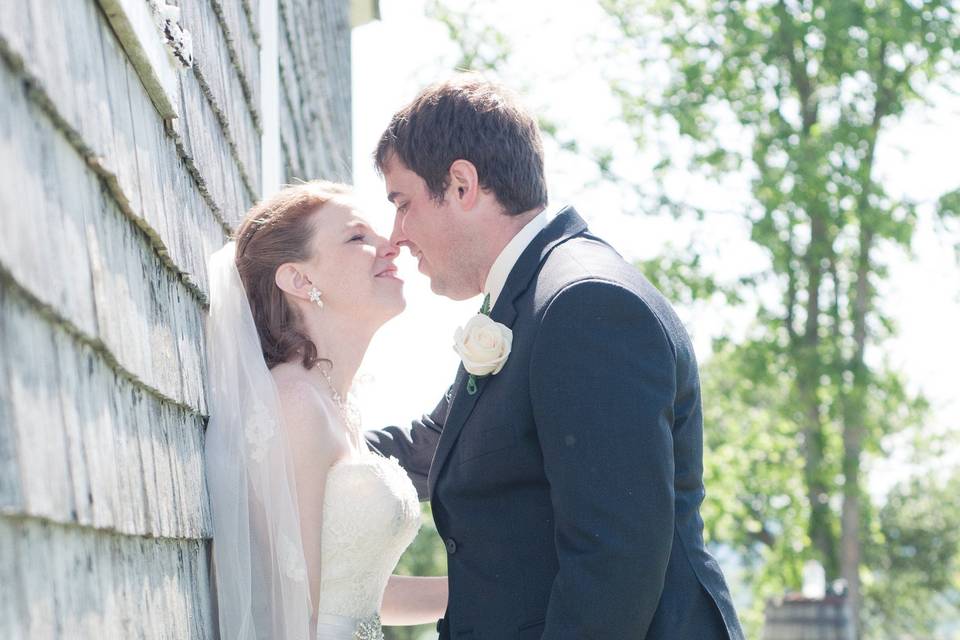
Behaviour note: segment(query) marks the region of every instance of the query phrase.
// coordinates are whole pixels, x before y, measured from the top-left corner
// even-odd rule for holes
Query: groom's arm
[[[548,304],[531,357],[531,398],[555,515],[555,543],[560,566],[550,594],[543,639],[606,638],[644,638],[659,602],[674,532],[674,464],[672,430],[676,364],[672,347],[658,319],[638,296],[615,283],[586,280],[567,287]]]
[[[431,465],[449,408],[449,391],[433,411],[412,422],[409,428],[390,426],[380,430],[366,432],[367,445],[387,457],[395,456],[407,472],[417,491],[421,501],[429,500],[428,476]]]

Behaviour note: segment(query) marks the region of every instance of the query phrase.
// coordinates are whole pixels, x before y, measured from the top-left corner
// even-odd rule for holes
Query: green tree
[[[960,510],[956,498],[960,489],[960,474],[942,478],[932,475],[918,476],[901,484],[891,492],[886,503],[879,511],[865,546],[865,563],[871,567],[870,579],[864,583],[865,630],[871,637],[882,638],[922,637],[955,637],[960,628],[938,629],[938,622],[956,613],[960,600],[956,577],[960,574]]]
[[[877,289],[887,274],[882,251],[896,246],[908,252],[916,218],[916,205],[893,197],[878,180],[874,166],[879,135],[934,86],[942,84],[960,67],[960,24],[957,4],[943,1],[849,0],[831,3],[811,0],[710,1],[603,0],[602,5],[617,22],[640,72],[667,78],[661,87],[640,86],[628,76],[614,85],[641,146],[652,129],[671,125],[694,150],[689,169],[718,179],[743,170],[752,175],[753,206],[743,213],[752,224],[752,240],[769,255],[770,272],[756,284],[778,291],[773,302],[758,297],[756,335],[741,345],[721,345],[713,374],[750,375],[749,380],[724,380],[707,402],[727,399],[740,404],[734,415],[754,416],[758,422],[738,426],[718,415],[731,439],[716,443],[715,455],[737,441],[770,457],[731,461],[748,475],[769,462],[791,468],[757,476],[741,476],[731,495],[740,496],[746,531],[736,531],[728,514],[714,513],[711,521],[716,534],[748,551],[757,543],[770,549],[788,585],[797,586],[799,561],[812,555],[822,562],[831,578],[844,577],[855,613],[861,604],[862,541],[873,520],[863,490],[862,462],[866,452],[877,451],[881,436],[915,422],[923,403],[906,393],[900,376],[868,353],[892,333],[892,323],[877,305]],[[749,145],[726,142],[714,133],[725,117],[735,120]],[[761,477],[775,482],[753,490],[750,485]],[[664,176],[672,168],[669,155],[659,167]],[[770,581],[761,579],[758,588],[762,595]],[[758,416],[749,409],[756,406],[768,407]],[[661,265],[667,274],[677,266]]]
[[[439,0],[430,0],[427,6],[427,14],[445,27],[450,38],[458,47],[460,56],[453,68],[460,71],[475,71],[479,72],[494,71],[508,63],[511,52],[509,40],[503,33],[493,25],[474,22],[471,29],[467,25],[471,16],[476,14],[483,3],[478,0],[469,0],[464,7],[452,7]]]

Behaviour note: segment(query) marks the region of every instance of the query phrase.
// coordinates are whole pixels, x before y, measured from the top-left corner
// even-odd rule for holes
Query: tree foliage
[[[956,496],[960,490],[960,474],[941,478],[931,474],[913,478],[894,488],[875,519],[865,546],[865,564],[871,568],[869,578],[864,584],[866,633],[875,638],[942,637],[946,630],[939,629],[939,622],[955,614],[960,604],[960,594],[957,589],[957,578],[960,573],[960,510],[957,506]],[[958,629],[954,628],[947,636],[954,637]]]
[[[743,170],[752,176],[751,239],[769,256],[770,272],[761,282],[778,292],[772,301],[759,298],[754,335],[742,344],[720,344],[708,374],[715,390],[706,407],[712,411],[714,473],[707,486],[722,487],[723,508],[707,515],[712,534],[733,543],[751,559],[763,548],[754,589],[760,597],[783,587],[799,587],[799,564],[810,556],[822,561],[830,577],[846,579],[854,609],[859,609],[863,538],[877,520],[863,492],[862,463],[866,454],[878,452],[883,436],[917,423],[925,403],[907,394],[903,379],[878,356],[894,325],[877,303],[878,288],[888,273],[883,256],[891,247],[908,251],[917,217],[916,205],[888,192],[874,170],[878,139],[887,126],[960,67],[960,24],[955,3],[937,1],[850,0],[840,3],[788,0],[711,2],[635,0],[604,0],[603,6],[617,22],[641,74],[665,79],[659,87],[636,83],[636,74],[619,78],[614,87],[641,146],[652,129],[671,126],[692,148],[687,169],[718,179]],[[743,134],[733,141],[715,134],[720,123],[733,121]],[[942,200],[941,216],[956,215],[952,197]],[[668,155],[658,168],[668,173],[674,160]],[[723,405],[735,419],[714,412]],[[666,277],[677,267],[664,265]]]

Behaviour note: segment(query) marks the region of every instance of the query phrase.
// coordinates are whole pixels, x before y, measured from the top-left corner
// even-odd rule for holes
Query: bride
[[[345,400],[371,338],[381,325],[404,310],[403,283],[396,276],[396,248],[375,233],[351,206],[349,187],[319,180],[289,187],[250,210],[232,240],[209,260],[210,310],[207,327],[210,418],[205,441],[205,470],[213,517],[213,584],[221,639],[348,640],[382,638],[381,622],[388,625],[422,624],[442,617],[447,601],[447,578],[393,576],[391,571],[419,529],[420,513],[416,490],[397,462],[368,450],[355,412]]]

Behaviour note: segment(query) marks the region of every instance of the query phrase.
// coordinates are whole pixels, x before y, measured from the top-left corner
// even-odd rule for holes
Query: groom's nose
[[[407,239],[404,233],[403,226],[403,214],[398,212],[395,216],[394,225],[389,240],[392,245],[399,247],[403,246],[407,243]]]

